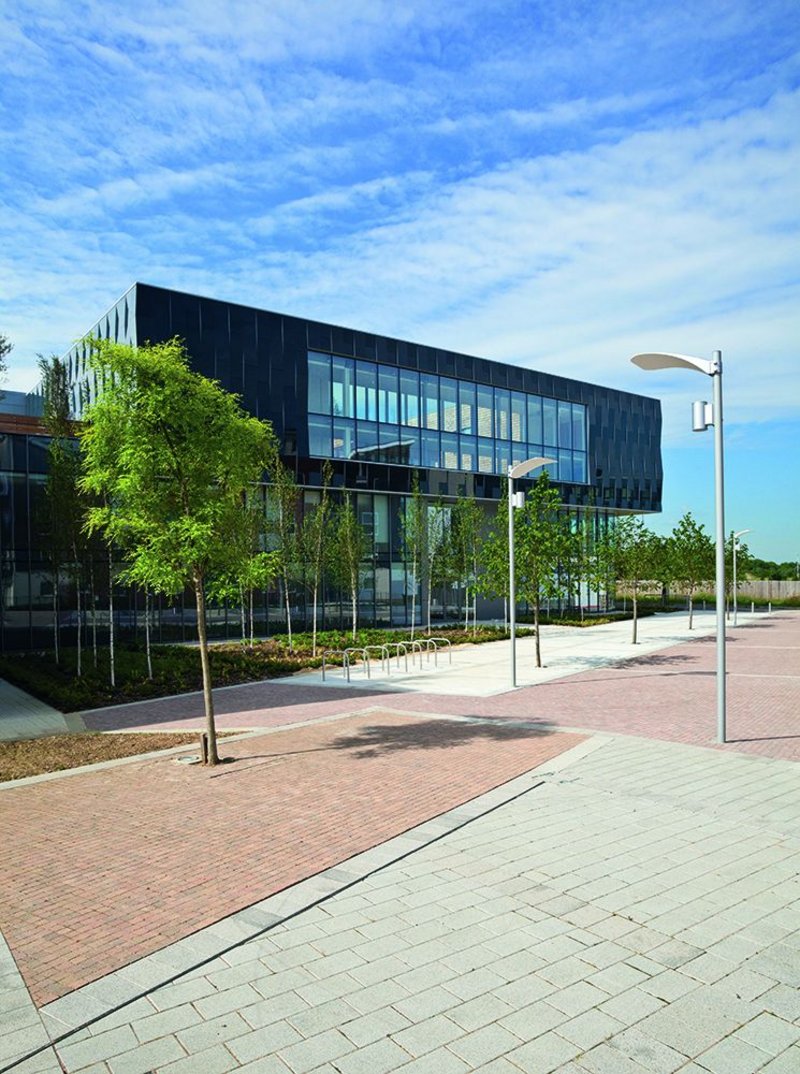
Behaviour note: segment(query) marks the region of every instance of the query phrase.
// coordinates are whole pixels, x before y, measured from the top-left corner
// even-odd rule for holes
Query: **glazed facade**
[[[500,498],[508,465],[538,454],[554,459],[547,469],[569,511],[589,512],[600,528],[612,514],[661,510],[660,405],[657,400],[465,354],[137,283],[90,329],[90,334],[135,344],[182,337],[195,369],[240,396],[246,410],[273,423],[285,463],[292,468],[308,507],[319,498],[323,460],[332,459],[334,490],[350,492],[371,540],[360,612],[363,623],[407,624],[411,602],[409,576],[401,550],[400,521],[415,473],[424,494],[447,501],[463,495],[475,496],[490,513]],[[15,424],[0,419],[0,561],[3,581],[2,646],[25,649],[46,645],[53,600],[36,520],[46,466],[45,441],[40,430]],[[67,354],[76,417],[100,389],[88,364],[86,346],[77,344]],[[192,601],[160,606],[155,630],[162,638],[192,636]],[[141,597],[122,591],[115,593],[121,627],[139,631]],[[257,626],[261,632],[280,629],[283,615],[277,593],[263,594]],[[238,609],[216,610],[212,633],[236,635]],[[337,593],[326,594],[324,616],[333,626],[343,607]],[[300,586],[292,602],[301,621],[305,597]],[[68,620],[73,599],[66,583],[61,605]],[[486,604],[478,615],[502,615],[502,606]],[[446,615],[453,595],[441,594],[440,614]]]

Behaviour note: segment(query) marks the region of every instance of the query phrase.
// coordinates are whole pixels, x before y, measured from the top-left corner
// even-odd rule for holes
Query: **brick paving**
[[[0,924],[35,1000],[44,1003],[463,802],[538,765],[582,740],[580,736],[487,724],[478,725],[376,712],[223,744],[223,752],[237,761],[210,771],[162,758],[0,791],[0,836],[7,849],[0,899]]]
[[[316,718],[386,703],[394,710],[488,717],[522,718],[550,725],[646,737],[716,747],[715,639],[708,635],[640,657],[635,655],[616,664],[491,697],[454,696],[364,688],[346,689],[268,682],[217,692],[219,727],[270,726]],[[780,617],[758,620],[728,633],[728,745],[723,749],[800,761],[800,615],[782,613]],[[94,711],[85,715],[86,724],[93,729],[201,726],[202,698],[198,695]]]

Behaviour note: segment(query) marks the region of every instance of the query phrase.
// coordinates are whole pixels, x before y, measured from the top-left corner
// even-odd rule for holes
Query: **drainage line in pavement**
[[[286,924],[302,914],[323,904],[353,887],[454,833],[508,805],[544,785],[545,781],[541,780],[511,797],[459,823],[418,846],[413,847],[370,871],[343,884],[339,887],[264,927],[250,936],[243,938],[214,954],[127,999],[120,1003],[53,1038],[47,1043],[31,1051],[0,1068],[0,1074],[6,1074],[24,1062],[52,1048],[60,1067],[65,1070],[55,1047],[74,1035],[147,996],[177,981],[187,974],[195,971],[238,948],[263,936],[277,927]],[[453,809],[460,808],[475,799],[470,799]],[[432,817],[423,824],[439,818]]]

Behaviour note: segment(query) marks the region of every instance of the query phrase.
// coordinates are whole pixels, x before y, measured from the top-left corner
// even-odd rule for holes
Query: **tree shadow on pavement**
[[[654,653],[652,654],[619,659],[611,663],[609,667],[617,669],[622,669],[634,667],[646,667],[675,666],[696,661],[696,657],[692,655],[678,654],[664,654]]]
[[[361,728],[357,733],[338,736],[328,743],[306,749],[277,751],[265,754],[245,754],[234,759],[238,762],[234,768],[212,772],[210,778],[218,778],[247,771],[254,766],[251,762],[278,761],[290,757],[335,751],[351,751],[353,757],[360,759],[371,759],[403,751],[417,750],[450,749],[467,745],[479,739],[501,742],[523,739],[538,739],[557,732],[547,729],[521,725],[518,720],[506,722],[477,718],[469,721],[436,719],[398,724],[375,724]]]
[[[407,750],[451,749],[468,744],[479,739],[501,742],[506,742],[518,739],[540,738],[554,732],[513,723],[479,720],[467,722],[447,720],[430,720],[423,722],[395,725],[376,725],[364,727],[357,734],[340,736],[331,743],[331,749],[353,751],[355,757],[365,759]]]

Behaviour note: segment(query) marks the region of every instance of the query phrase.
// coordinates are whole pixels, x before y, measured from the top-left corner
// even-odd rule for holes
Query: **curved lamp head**
[[[736,540],[743,535],[753,531],[750,529],[744,529],[733,534],[734,540]]]
[[[513,466],[509,466],[508,475],[509,478],[515,480],[524,476],[531,471],[535,469],[556,461],[555,459],[547,457],[535,457],[517,464]]]
[[[717,360],[712,361],[691,356],[660,352],[639,353],[631,358],[632,363],[647,371],[674,368],[688,368],[710,376],[720,371],[720,367]]]

